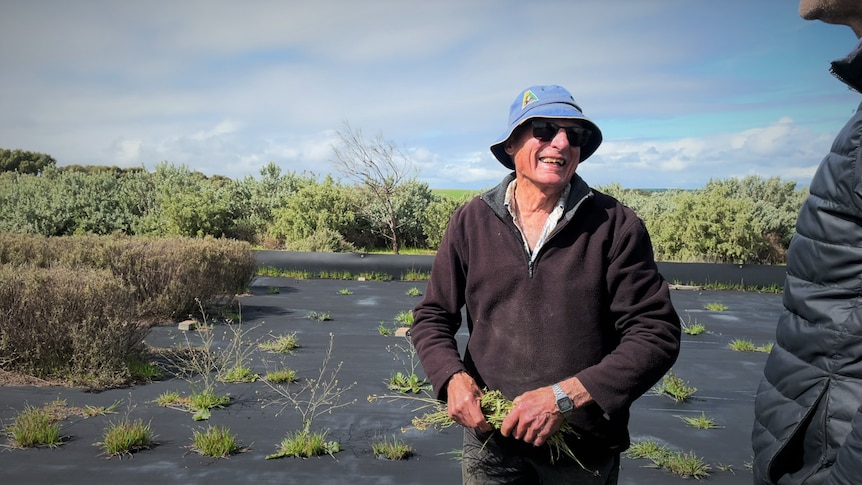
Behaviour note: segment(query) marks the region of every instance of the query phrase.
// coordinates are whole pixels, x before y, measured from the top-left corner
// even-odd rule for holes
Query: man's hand
[[[553,433],[557,431],[563,424],[564,418],[557,408],[555,396],[551,387],[545,387],[529,391],[517,397],[513,402],[513,408],[503,421],[501,428],[501,434],[519,439],[537,446],[543,445]]]
[[[492,427],[486,420],[481,410],[480,401],[483,394],[473,378],[465,372],[458,372],[451,377],[447,385],[447,408],[449,417],[462,426],[485,432],[492,431]]]

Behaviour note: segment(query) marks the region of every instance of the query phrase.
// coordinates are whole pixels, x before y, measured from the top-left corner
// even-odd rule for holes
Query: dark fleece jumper
[[[672,305],[668,286],[657,269],[645,224],[630,210],[611,197],[592,190],[575,174],[565,213],[532,265],[520,235],[504,205],[505,189],[515,174],[511,174],[498,186],[454,212],[435,259],[424,300],[415,307],[412,339],[423,366],[439,398],[445,401],[447,380],[460,370],[470,373],[482,388],[501,390],[510,400],[526,392],[576,375],[596,402],[576,410],[569,421],[590,445],[620,452],[629,446],[628,422],[630,405],[657,382],[670,369],[679,354],[680,320]],[[462,322],[463,306],[470,335],[463,361],[454,338]]]

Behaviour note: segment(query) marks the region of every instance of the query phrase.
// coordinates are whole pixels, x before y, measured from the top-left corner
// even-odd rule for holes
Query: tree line
[[[45,236],[125,234],[143,236],[223,237],[247,241],[261,248],[303,251],[363,251],[386,248],[398,254],[403,248],[437,249],[452,211],[469,200],[469,196],[458,199],[434,193],[428,185],[411,176],[397,149],[380,137],[369,141],[350,129],[342,135],[339,164],[348,181],[306,172],[284,172],[273,161],[261,169],[259,176],[234,179],[221,176],[208,177],[185,166],[162,162],[152,170],[98,166],[57,166],[52,157],[34,152],[0,149],[0,232],[35,234]],[[753,177],[710,180],[702,189],[651,191],[624,189],[618,184],[595,187],[633,208],[648,226],[657,259],[665,261],[783,264],[787,247],[794,232],[796,216],[809,190],[778,178]]]

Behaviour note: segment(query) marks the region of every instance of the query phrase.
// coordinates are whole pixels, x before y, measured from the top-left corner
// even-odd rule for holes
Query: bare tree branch
[[[381,234],[392,243],[394,253],[398,255],[400,248],[398,210],[395,200],[404,183],[412,179],[414,171],[409,160],[397,146],[383,137],[382,133],[369,140],[364,137],[360,129],[354,129],[346,122],[344,128],[337,132],[340,142],[334,149],[336,167],[345,177],[354,181],[368,190],[376,202],[380,203],[384,209],[383,214],[375,215],[369,211],[366,215],[375,223],[386,229]]]

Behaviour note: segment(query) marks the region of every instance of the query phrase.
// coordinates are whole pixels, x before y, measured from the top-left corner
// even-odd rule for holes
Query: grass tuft
[[[276,453],[267,456],[266,459],[274,459],[286,457],[291,457],[308,458],[327,454],[331,456],[340,451],[340,444],[335,441],[326,441],[326,432],[313,432],[306,428],[290,433],[290,434],[282,440],[277,449]]]
[[[146,424],[140,419],[131,422],[126,419],[120,422],[113,423],[105,430],[102,441],[97,443],[108,456],[118,456],[129,455],[138,451],[151,448],[155,444],[153,435],[151,431],[149,422]]]
[[[392,334],[393,333],[392,329],[391,329],[387,327],[385,322],[384,321],[380,321],[377,328],[378,329],[378,333],[383,336],[388,336]]]
[[[223,458],[243,451],[243,449],[238,443],[235,437],[227,427],[211,426],[204,431],[198,430],[193,430],[193,435],[191,449],[196,452],[204,456]]]
[[[412,310],[402,310],[395,316],[394,320],[397,326],[404,327],[412,327],[414,320],[414,318]]]
[[[56,447],[62,443],[59,426],[55,423],[53,414],[48,409],[33,407],[28,405],[21,413],[16,416],[12,424],[7,427],[6,431],[13,446],[24,448],[29,448],[41,446]]]
[[[712,468],[693,452],[685,453],[672,450],[651,440],[646,440],[634,444],[625,452],[628,457],[635,459],[649,459],[657,468],[664,468],[671,472],[684,478],[707,479]]]
[[[306,314],[306,318],[320,322],[324,321],[328,321],[332,320],[331,316],[329,312],[323,312],[311,311]]]
[[[296,371],[291,369],[282,369],[267,373],[264,380],[270,383],[277,384],[288,384],[296,382],[297,378]]]
[[[259,348],[262,350],[275,353],[289,353],[301,346],[300,345],[296,336],[296,333],[292,333],[276,336],[269,340],[259,344]]]
[[[682,330],[685,334],[695,336],[702,334],[707,330],[704,324],[696,322],[692,323],[682,323]]]
[[[219,396],[213,391],[209,390],[205,390],[200,392],[192,394],[189,399],[189,404],[192,410],[207,410],[224,407],[226,405],[230,402],[230,396]]]
[[[247,383],[256,381],[260,376],[252,371],[249,367],[240,365],[232,367],[223,373],[220,380],[225,383]]]
[[[401,441],[397,438],[393,436],[393,440],[391,442],[384,438],[375,439],[372,443],[372,451],[375,456],[379,458],[384,458],[390,460],[405,460],[414,454],[411,446]]]
[[[687,401],[698,389],[691,386],[686,382],[674,374],[672,370],[667,373],[657,385],[653,388],[653,392],[660,395],[667,395],[674,399],[676,403],[681,403]]]
[[[706,416],[703,411],[700,416],[676,416],[680,419],[687,425],[699,429],[713,429],[722,428],[722,426],[717,425],[713,419]]]
[[[160,406],[166,407],[171,406],[175,406],[182,403],[184,400],[178,391],[166,391],[159,395],[155,402]]]

